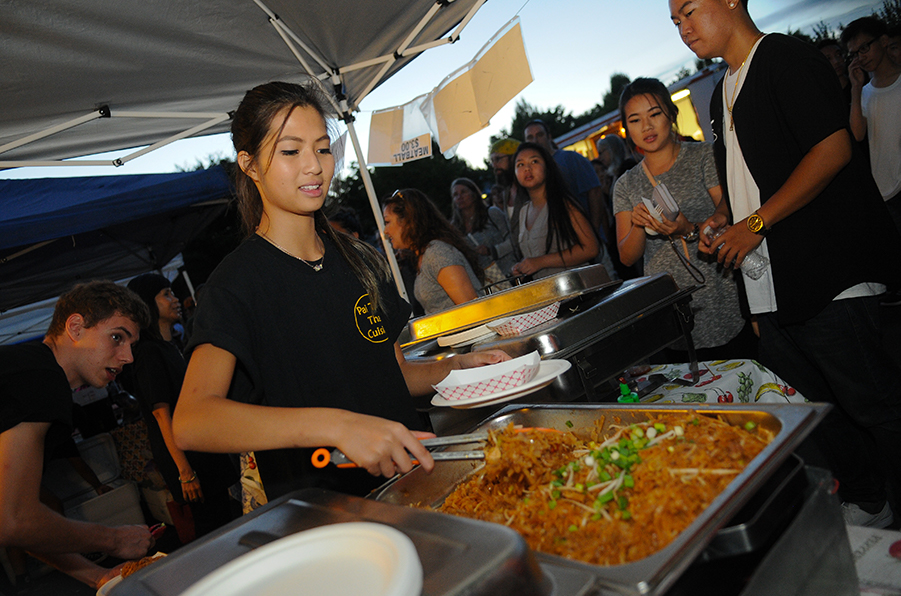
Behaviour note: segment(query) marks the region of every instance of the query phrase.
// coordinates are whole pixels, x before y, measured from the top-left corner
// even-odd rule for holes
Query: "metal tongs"
[[[422,445],[428,448],[479,442],[485,441],[488,437],[488,431],[424,439],[421,440]],[[331,463],[340,468],[354,468],[358,466],[339,450],[335,449],[330,451],[325,448],[319,448],[313,453],[312,462],[315,467],[322,468]],[[464,460],[471,460],[484,459],[485,455],[481,449],[476,451],[445,451],[435,452],[431,454],[434,460],[439,461]],[[414,458],[413,463],[419,464]]]

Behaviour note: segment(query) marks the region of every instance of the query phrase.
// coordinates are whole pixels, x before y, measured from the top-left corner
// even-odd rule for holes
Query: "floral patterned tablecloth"
[[[672,383],[665,383],[640,399],[640,403],[678,404],[691,403],[804,403],[808,400],[774,373],[753,359],[744,360],[722,360],[699,362],[700,379],[693,387]],[[689,363],[681,364],[658,365],[635,379],[640,383],[652,375],[662,375],[670,380],[678,378],[691,379]]]

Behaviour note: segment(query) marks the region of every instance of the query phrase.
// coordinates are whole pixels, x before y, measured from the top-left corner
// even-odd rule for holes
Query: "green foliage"
[[[809,43],[813,44],[814,40],[811,36],[804,33],[799,29],[791,30],[787,31],[787,35],[788,35]]]
[[[455,157],[446,160],[440,152],[436,143],[433,143],[433,157],[410,162],[397,167],[370,167],[371,178],[379,201],[388,197],[396,190],[406,188],[416,188],[429,196],[446,216],[450,217],[451,209],[450,184],[455,178],[468,177],[487,192],[494,181],[493,172],[488,169],[474,169],[463,159]],[[375,233],[377,228],[372,210],[357,162],[352,162],[350,176],[333,180],[326,209],[332,209],[338,206],[347,206],[355,210],[367,237]]]
[[[509,128],[504,128],[496,135],[491,135],[490,144],[504,137],[510,137],[522,140],[525,124],[534,119],[541,119],[547,124],[552,138],[560,135],[618,109],[618,101],[624,87],[630,83],[630,79],[627,75],[620,73],[614,73],[610,79],[610,89],[603,95],[603,101],[584,113],[575,116],[560,105],[550,109],[541,109],[528,103],[525,99],[518,100],[515,109],[514,117]]]
[[[604,94],[602,103],[603,109],[602,116],[619,108],[619,100],[623,90],[631,81],[629,77],[622,73],[614,73],[610,79],[610,89]]]
[[[823,40],[830,39],[838,40],[841,32],[832,30],[826,22],[822,21],[813,26],[812,30],[813,36],[813,42],[817,43]]]
[[[218,165],[223,166],[227,172],[232,173],[232,169],[235,165],[234,158],[225,156],[222,152],[217,152],[208,155],[206,158],[197,158],[194,165],[175,165],[175,172],[188,172],[193,171],[206,170]]]
[[[901,25],[901,0],[884,0],[882,7],[878,11],[874,12],[874,16],[884,21],[889,28],[896,27]]]
[[[519,99],[515,107],[514,117],[509,128],[502,129],[498,135],[493,135],[490,140],[490,144],[502,138],[509,137],[524,140],[524,127],[530,120],[541,119],[549,126],[551,138],[567,132],[575,126],[575,120],[572,114],[566,111],[562,104],[550,109],[540,109],[530,104],[524,99]]]
[[[673,84],[687,77],[692,75],[696,71],[693,71],[687,67],[683,67],[683,68],[679,70],[673,78],[669,85]]]

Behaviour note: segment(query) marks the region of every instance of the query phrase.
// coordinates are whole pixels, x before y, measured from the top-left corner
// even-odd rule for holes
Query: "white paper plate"
[[[460,400],[448,400],[437,394],[431,399],[431,404],[435,406],[460,408],[483,407],[512,400],[534,392],[550,384],[560,375],[567,371],[571,365],[570,361],[552,359],[541,362],[538,372],[532,380],[518,387],[475,398]]]
[[[121,574],[112,579],[97,590],[97,596],[107,596],[112,589],[114,587],[123,581]],[[155,554],[154,553],[153,558],[158,558],[165,557],[167,554],[159,552]]]
[[[419,596],[422,590],[423,576],[421,563],[414,545],[407,536],[390,526],[366,522],[352,522],[325,526],[294,534],[263,546],[224,565],[189,588],[180,596],[323,596]]]

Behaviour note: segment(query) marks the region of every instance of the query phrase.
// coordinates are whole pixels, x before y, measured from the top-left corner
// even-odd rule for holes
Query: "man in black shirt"
[[[815,432],[817,445],[839,482],[845,520],[850,524],[885,528],[894,521],[885,482],[901,487],[901,372],[883,347],[877,298],[887,285],[898,287],[901,241],[866,164],[853,145],[846,107],[833,69],[817,49],[789,36],[761,33],[747,12],[747,0],[670,0],[671,17],[685,43],[700,59],[723,57],[728,67],[711,100],[714,152],[725,195],[713,216],[701,225],[715,229],[734,224],[714,240],[702,236],[700,249],[724,263],[740,263],[755,248],[770,258],[768,269],[758,280],[744,276],[745,299],[760,328],[759,361],[812,401],[828,402],[834,406]]]
[[[0,347],[0,510],[0,546],[17,547],[87,584],[99,587],[118,573],[93,564],[77,553],[100,551],[126,560],[142,557],[151,545],[151,537],[147,526],[112,527],[66,519],[39,501],[40,486],[45,456],[71,433],[72,409],[71,391],[82,386],[105,387],[132,359],[131,347],[149,316],[145,304],[130,291],[106,280],[78,285],[59,298],[47,335],[41,343]]]

